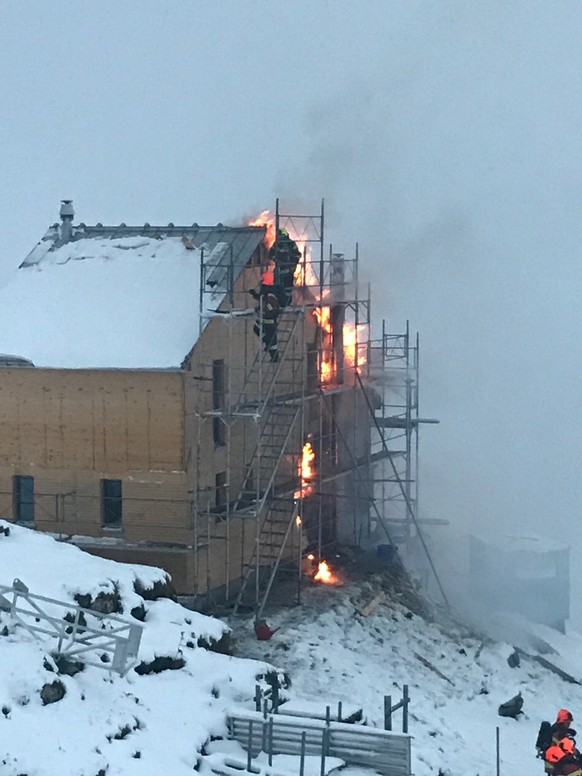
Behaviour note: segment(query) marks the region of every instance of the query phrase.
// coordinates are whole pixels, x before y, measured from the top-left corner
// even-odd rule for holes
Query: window
[[[215,477],[215,504],[217,508],[221,509],[225,507],[227,503],[227,490],[226,485],[227,481],[226,472],[218,472]]]
[[[122,481],[115,479],[101,479],[101,514],[103,527],[121,527],[122,523]]]
[[[13,476],[13,514],[15,522],[30,523],[34,523],[35,518],[34,509],[34,478],[31,476]]]
[[[214,360],[212,366],[212,406],[214,410],[220,410],[224,408],[225,404],[225,367],[224,360]],[[226,427],[223,421],[220,417],[213,417],[213,439],[216,446],[223,446],[226,444]]]

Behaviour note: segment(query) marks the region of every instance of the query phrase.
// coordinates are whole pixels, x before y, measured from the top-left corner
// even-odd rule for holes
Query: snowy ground
[[[520,665],[512,669],[506,661],[516,643],[533,654],[533,637],[547,645],[545,657],[577,678],[582,676],[582,638],[520,623],[510,645],[483,638],[440,609],[431,621],[420,616],[409,599],[396,599],[391,594],[366,617],[360,613],[386,583],[381,574],[349,580],[341,587],[313,586],[304,591],[302,606],[268,612],[269,625],[280,628],[268,643],[255,640],[252,617],[230,617],[237,645],[237,657],[222,655],[196,645],[199,636],[214,641],[230,629],[224,622],[189,611],[169,600],[145,601],[133,588],[137,579],[145,589],[165,577],[161,571],[145,567],[122,565],[90,556],[77,548],[11,525],[10,536],[0,535],[0,584],[9,584],[18,576],[35,592],[72,602],[75,594],[119,590],[126,618],[134,606],[144,604],[147,613],[140,661],[159,656],[184,657],[184,668],[141,677],[132,670],[123,678],[91,666],[75,676],[60,676],[67,693],[61,701],[43,706],[39,689],[57,678],[50,656],[55,644],[48,639],[40,641],[10,623],[8,615],[0,612],[0,773],[4,776],[96,776],[124,774],[188,774],[197,765],[205,776],[227,756],[246,758],[239,744],[219,739],[226,734],[226,712],[235,706],[252,707],[256,678],[272,666],[291,674],[290,702],[350,707],[362,707],[367,724],[382,727],[384,694],[398,701],[404,684],[410,685],[410,732],[413,737],[413,770],[416,775],[482,776],[496,772],[496,725],[500,728],[501,774],[543,773],[542,763],[535,758],[534,743],[540,721],[566,705],[576,718],[582,708],[582,686],[568,683],[532,659],[522,656]],[[517,720],[497,716],[498,705],[521,691],[524,714]],[[278,773],[298,774],[298,758],[278,756],[273,763]],[[306,776],[319,774],[319,759],[306,762]],[[354,776],[363,773],[352,768],[343,772]],[[329,761],[328,769],[341,764]]]
[[[231,620],[241,654],[266,660],[290,672],[293,680],[291,694],[336,705],[338,700],[362,706],[369,725],[383,726],[383,695],[391,695],[393,704],[401,697],[403,684],[408,684],[411,697],[409,731],[412,735],[413,771],[418,776],[441,773],[453,776],[483,776],[496,772],[496,726],[500,728],[501,774],[543,774],[543,764],[535,757],[535,741],[541,719],[553,719],[561,706],[569,707],[575,716],[582,715],[582,687],[565,681],[533,660],[522,657],[519,667],[510,668],[506,659],[514,651],[513,645],[493,642],[472,634],[443,611],[430,623],[398,603],[382,603],[366,618],[357,613],[378,593],[375,583],[361,581],[338,588],[322,586],[305,590],[301,607],[271,613],[268,625],[280,628],[269,642],[257,642],[250,621],[240,618]],[[557,651],[544,656],[578,678],[582,676],[582,638],[574,634],[568,638],[548,629],[522,624],[520,645],[531,653],[532,636],[539,635]],[[498,706],[520,691],[524,699],[523,714],[518,720],[498,717]],[[427,659],[442,676],[421,661]],[[402,719],[396,716],[394,730]]]
[[[20,628],[13,627],[7,614],[0,613],[0,773],[4,776],[55,776],[63,774],[78,776],[149,774],[191,774],[199,753],[210,734],[225,734],[225,710],[235,703],[249,703],[255,688],[255,677],[269,668],[263,664],[215,653],[196,645],[200,637],[215,641],[229,630],[222,622],[187,610],[167,598],[149,602],[133,591],[135,579],[147,588],[165,577],[163,572],[148,567],[123,565],[91,556],[77,548],[22,528],[10,526],[10,536],[0,535],[0,584],[11,585],[15,577],[21,578],[32,592],[71,602],[76,593],[120,592],[124,609],[123,616],[131,619],[130,609],[142,603],[147,612],[139,660],[150,660],[157,656],[183,657],[185,667],[140,677],[132,670],[123,678],[99,668],[87,667],[75,676],[58,676],[67,689],[63,700],[44,706],[39,695],[42,686],[58,678],[48,667],[55,639],[38,640]],[[0,520],[0,528],[9,525]]]

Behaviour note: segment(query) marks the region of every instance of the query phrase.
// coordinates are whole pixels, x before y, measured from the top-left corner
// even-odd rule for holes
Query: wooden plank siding
[[[172,573],[179,593],[203,593],[229,584],[238,578],[251,555],[255,538],[255,521],[232,519],[227,526],[207,517],[199,521],[197,536],[194,527],[194,500],[215,499],[217,474],[230,470],[230,493],[233,498],[241,485],[245,464],[257,443],[254,420],[237,420],[230,428],[230,452],[214,438],[212,418],[201,418],[201,414],[213,408],[213,361],[224,360],[226,392],[235,397],[242,388],[247,367],[261,346],[253,330],[253,317],[232,319],[227,316],[210,319],[181,369],[172,370],[0,368],[0,517],[13,519],[13,476],[34,476],[36,528],[64,535],[119,538],[119,542],[111,547],[95,542],[81,545],[104,556],[160,565]],[[121,528],[102,527],[101,479],[121,480],[123,517]],[[236,283],[234,303],[238,309],[255,305],[247,291],[259,282],[259,269],[253,266],[243,272]],[[313,324],[299,328],[295,336],[298,352],[308,351],[303,337],[314,337]],[[283,466],[291,473],[297,466],[290,456]]]

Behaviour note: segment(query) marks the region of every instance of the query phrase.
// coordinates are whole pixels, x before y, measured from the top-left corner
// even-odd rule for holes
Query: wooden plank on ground
[[[454,683],[428,660],[422,656],[415,652],[414,654],[417,659],[424,665],[439,676],[441,678],[449,683],[454,686]]]
[[[366,605],[360,609],[360,614],[367,617],[377,606],[384,602],[386,598],[386,594],[384,592],[380,592]]]
[[[554,673],[567,682],[579,685],[582,683],[577,679],[545,658],[539,655],[533,655],[526,652],[520,648],[516,648],[516,650],[520,655],[533,660]]]

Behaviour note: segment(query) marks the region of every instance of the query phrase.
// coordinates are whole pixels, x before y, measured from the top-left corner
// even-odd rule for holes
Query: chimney
[[[72,200],[65,199],[61,201],[60,213],[61,221],[61,238],[60,240],[61,244],[66,244],[72,239],[72,224],[74,215],[74,211],[72,203]]]

